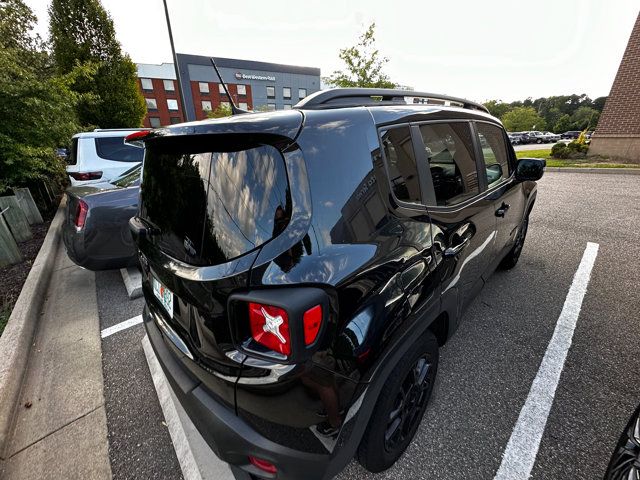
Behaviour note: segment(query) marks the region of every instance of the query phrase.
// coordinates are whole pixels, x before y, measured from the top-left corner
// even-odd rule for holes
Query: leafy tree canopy
[[[64,165],[54,154],[54,148],[68,145],[70,138],[79,129],[75,108],[80,96],[71,90],[70,86],[80,77],[92,74],[83,69],[76,68],[67,75],[52,75],[52,69],[42,68],[52,64],[38,37],[32,33],[37,18],[22,0],[0,1],[0,116],[3,120],[0,124],[0,191],[4,191],[7,187],[24,185],[33,180],[45,178],[64,178]]]
[[[219,118],[231,116],[232,113],[230,105],[226,105],[220,104],[213,110],[208,111],[207,113],[207,117],[210,118]]]
[[[74,91],[84,95],[78,106],[79,121],[84,125],[91,125],[103,128],[140,127],[146,111],[144,99],[137,86],[137,75],[136,66],[127,55],[122,53],[120,45],[116,38],[113,21],[102,5],[99,0],[53,0],[49,9],[50,19],[50,31],[53,56],[57,70],[64,75],[80,64],[95,72],[93,77],[80,77],[72,86]]]
[[[544,120],[545,128],[552,130],[559,133],[571,130],[594,129],[607,97],[599,97],[593,100],[585,94],[566,95],[538,98],[534,100],[530,98],[520,101],[516,101],[509,103],[498,100],[491,100],[485,103],[491,114],[505,121],[505,116],[510,112],[521,107],[531,107]],[[542,128],[537,126],[536,129],[540,130]],[[515,118],[511,116],[506,118]]]
[[[502,120],[505,128],[509,131],[545,130],[546,126],[544,119],[539,115],[533,107],[522,106],[514,108],[503,115]]]
[[[382,72],[383,68],[389,59],[381,55],[375,44],[375,23],[372,23],[360,37],[357,44],[340,50],[339,57],[345,64],[345,69],[336,71],[328,77],[323,78],[325,82],[330,85],[336,87],[393,88],[398,85],[391,81],[387,75]]]

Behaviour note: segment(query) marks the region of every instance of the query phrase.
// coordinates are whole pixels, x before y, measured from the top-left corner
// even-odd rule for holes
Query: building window
[[[239,102],[239,108],[244,110],[248,110],[248,104],[245,102]]]
[[[226,94],[224,86],[225,85],[221,83],[220,85],[219,83],[219,93],[222,94]]]
[[[181,122],[181,121],[180,117],[170,117],[170,123],[173,124],[177,124]]]
[[[201,102],[203,111],[211,111],[212,109],[212,105],[211,101],[203,101]]]
[[[221,105],[222,108],[230,109],[230,102],[224,101],[222,101],[220,105]]]
[[[206,82],[199,82],[199,92],[203,94],[207,94],[210,92],[209,88],[209,84]]]
[[[283,107],[284,110],[291,110],[292,106],[289,104],[284,104]]]
[[[299,93],[298,95],[299,99],[302,99],[306,97],[307,95],[307,90],[304,88],[299,88]]]
[[[275,98],[275,86],[267,86],[266,88],[267,94],[267,98]]]
[[[153,90],[153,86],[152,81],[150,78],[141,78],[141,83],[143,91],[144,90]]]
[[[283,87],[283,98],[286,99],[291,99],[291,88],[289,87]]]
[[[153,98],[145,98],[147,110],[157,110],[157,103],[155,99]]]
[[[168,110],[177,111],[178,109],[178,101],[175,99],[167,99],[167,106]]]
[[[156,117],[149,117],[150,126],[153,128],[157,128],[161,126],[160,118]]]
[[[276,109],[276,104],[272,103],[268,103],[267,106],[267,111],[275,111]]]
[[[171,80],[164,79],[163,82],[165,91],[173,92],[175,91],[175,87],[174,82],[175,81]]]
[[[241,84],[240,84],[238,85],[237,86],[237,91],[238,95],[246,95],[246,86]]]

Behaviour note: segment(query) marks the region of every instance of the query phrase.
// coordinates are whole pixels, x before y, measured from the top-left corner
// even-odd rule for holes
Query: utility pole
[[[163,0],[169,37],[172,53],[177,82],[178,93],[182,107],[182,120],[185,121],[187,120],[186,115],[186,107],[184,93],[182,87],[181,77],[179,69],[178,62],[175,49],[170,20],[167,4],[167,0]]]

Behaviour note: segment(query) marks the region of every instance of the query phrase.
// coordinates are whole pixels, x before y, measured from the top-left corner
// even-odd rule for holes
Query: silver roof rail
[[[440,105],[460,107],[490,113],[484,105],[461,98],[438,94],[394,89],[360,88],[337,88],[328,90],[322,90],[308,96],[296,104],[293,108],[300,109],[324,109],[363,106],[373,106],[419,104]]]

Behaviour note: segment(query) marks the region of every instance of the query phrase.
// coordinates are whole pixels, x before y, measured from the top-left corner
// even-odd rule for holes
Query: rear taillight
[[[102,176],[103,171],[94,171],[92,172],[68,172],[71,177],[78,181],[99,180]]]
[[[277,467],[272,463],[266,460],[261,459],[253,456],[248,456],[249,462],[260,470],[266,473],[272,474],[272,475],[277,473]]]
[[[314,343],[316,339],[321,326],[323,313],[321,305],[317,305],[306,311],[303,316],[303,321],[305,345],[308,346]]]
[[[79,231],[84,227],[88,211],[88,207],[87,203],[82,200],[78,200],[78,203],[76,208],[75,223],[76,229]]]
[[[256,342],[274,351],[287,356],[291,353],[291,340],[289,326],[289,319],[287,313],[284,309],[274,306],[250,302],[249,305],[249,319],[252,337]]]

